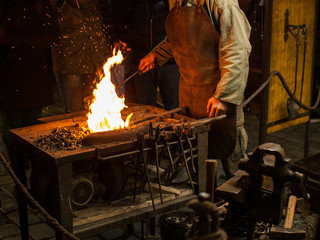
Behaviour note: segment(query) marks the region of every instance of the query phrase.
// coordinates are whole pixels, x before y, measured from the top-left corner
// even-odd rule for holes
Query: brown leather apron
[[[178,6],[172,9],[168,15],[166,22],[166,27],[167,35],[172,51],[175,60],[179,67],[180,76],[179,91],[179,105],[184,106],[188,108],[188,115],[196,119],[209,117],[206,108],[208,101],[213,95],[221,75],[219,68],[218,48],[219,42],[219,37],[218,33],[212,24],[204,8],[200,4],[192,6]],[[212,124],[209,134],[209,158],[216,158],[223,159],[229,157],[235,147],[236,131],[236,115],[234,107],[228,114],[228,118],[224,120]]]

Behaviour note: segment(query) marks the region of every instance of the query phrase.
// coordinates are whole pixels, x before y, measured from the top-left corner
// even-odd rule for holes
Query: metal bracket
[[[300,29],[302,30],[302,34],[306,36],[306,33],[307,29],[306,24],[298,25],[290,25],[289,22],[289,11],[287,8],[285,13],[284,30],[284,41],[287,42],[289,36],[288,33],[291,29],[292,27],[292,32],[295,37],[298,37]],[[298,42],[297,44],[299,44]]]
[[[289,23],[289,12],[287,8],[285,14],[285,18],[284,33],[285,33],[284,36],[284,40],[286,43],[288,39]]]

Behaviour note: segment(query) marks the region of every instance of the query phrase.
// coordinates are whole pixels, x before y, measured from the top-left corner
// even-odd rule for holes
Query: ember
[[[89,131],[79,127],[79,125],[74,125],[76,126],[68,127],[56,128],[52,130],[50,134],[42,136],[41,136],[35,141],[34,142],[35,145],[45,150],[51,149],[56,150],[73,150],[81,146],[81,141],[90,133]]]

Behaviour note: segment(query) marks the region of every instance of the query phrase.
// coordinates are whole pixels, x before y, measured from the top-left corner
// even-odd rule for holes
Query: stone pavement
[[[1,166],[0,175],[0,197],[1,201],[0,212],[0,240],[21,240],[18,206],[14,196],[15,192],[15,185],[13,181],[9,175],[4,171],[3,166]],[[38,211],[28,207],[28,214],[29,230],[30,240],[51,240],[55,239],[55,231],[51,227],[47,225],[45,219]],[[85,240],[94,240],[113,239],[118,238],[122,236],[126,236],[125,240],[126,239],[130,240],[137,239],[137,236],[141,236],[141,223],[134,223],[135,232],[134,230],[135,236],[129,233],[125,228],[119,228],[102,233],[96,236],[91,237]],[[27,178],[29,178],[30,174],[28,171]],[[159,233],[157,232],[156,236],[159,237]]]
[[[0,216],[0,239],[11,240],[16,240],[20,239],[20,228],[17,203],[16,203],[14,194],[15,190],[15,186],[10,176],[2,169],[0,176],[0,197],[1,201]],[[47,239],[54,236],[54,231],[44,222],[44,218],[36,211],[30,208],[28,209],[29,215],[30,233],[31,239]]]
[[[14,191],[15,187],[11,178],[4,170],[2,166],[0,170],[0,197],[2,204],[0,210],[0,240],[16,240],[20,239],[20,235],[19,220],[17,206],[14,195]],[[285,150],[288,157],[295,161],[302,159],[304,151],[304,143],[305,125],[300,125],[271,134],[267,136],[266,142],[272,142],[280,144]],[[29,222],[30,240],[36,240],[55,239],[55,234],[53,229],[46,224],[43,217],[36,211],[30,208],[29,209]],[[257,112],[253,111],[245,113],[245,126],[247,130],[249,138],[248,152],[253,150],[258,145],[259,123],[257,116]],[[315,121],[310,127],[310,156],[320,152],[320,122]],[[86,240],[92,240],[111,239],[118,238],[126,232],[124,228],[121,228],[106,232],[90,238]],[[61,105],[54,106],[44,109],[44,115],[47,116],[63,113]],[[141,234],[141,227],[139,223],[135,223],[135,232],[139,237]],[[137,236],[132,235],[126,239],[137,239]],[[159,229],[157,228],[156,236],[159,238]],[[310,218],[315,218],[314,215]]]
[[[284,129],[280,131],[267,135],[265,142],[271,142],[279,144],[284,148],[287,157],[291,158],[293,162],[300,160],[304,158],[304,150],[305,128],[306,124],[302,124],[290,128]],[[259,130],[259,123],[258,116],[257,112],[253,110],[253,112],[249,112],[245,113],[245,127],[248,134],[248,152],[252,151],[258,146]],[[320,152],[320,119],[311,119],[309,135],[309,156],[315,155]]]

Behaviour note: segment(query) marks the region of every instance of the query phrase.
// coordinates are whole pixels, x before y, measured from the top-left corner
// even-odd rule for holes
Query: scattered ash
[[[48,149],[57,150],[73,150],[81,146],[81,142],[83,138],[87,136],[90,133],[89,130],[85,130],[84,128],[80,128],[79,125],[74,125],[76,126],[68,127],[56,128],[52,130],[50,134],[41,136],[36,140],[35,139],[34,144],[44,150],[50,150]]]

